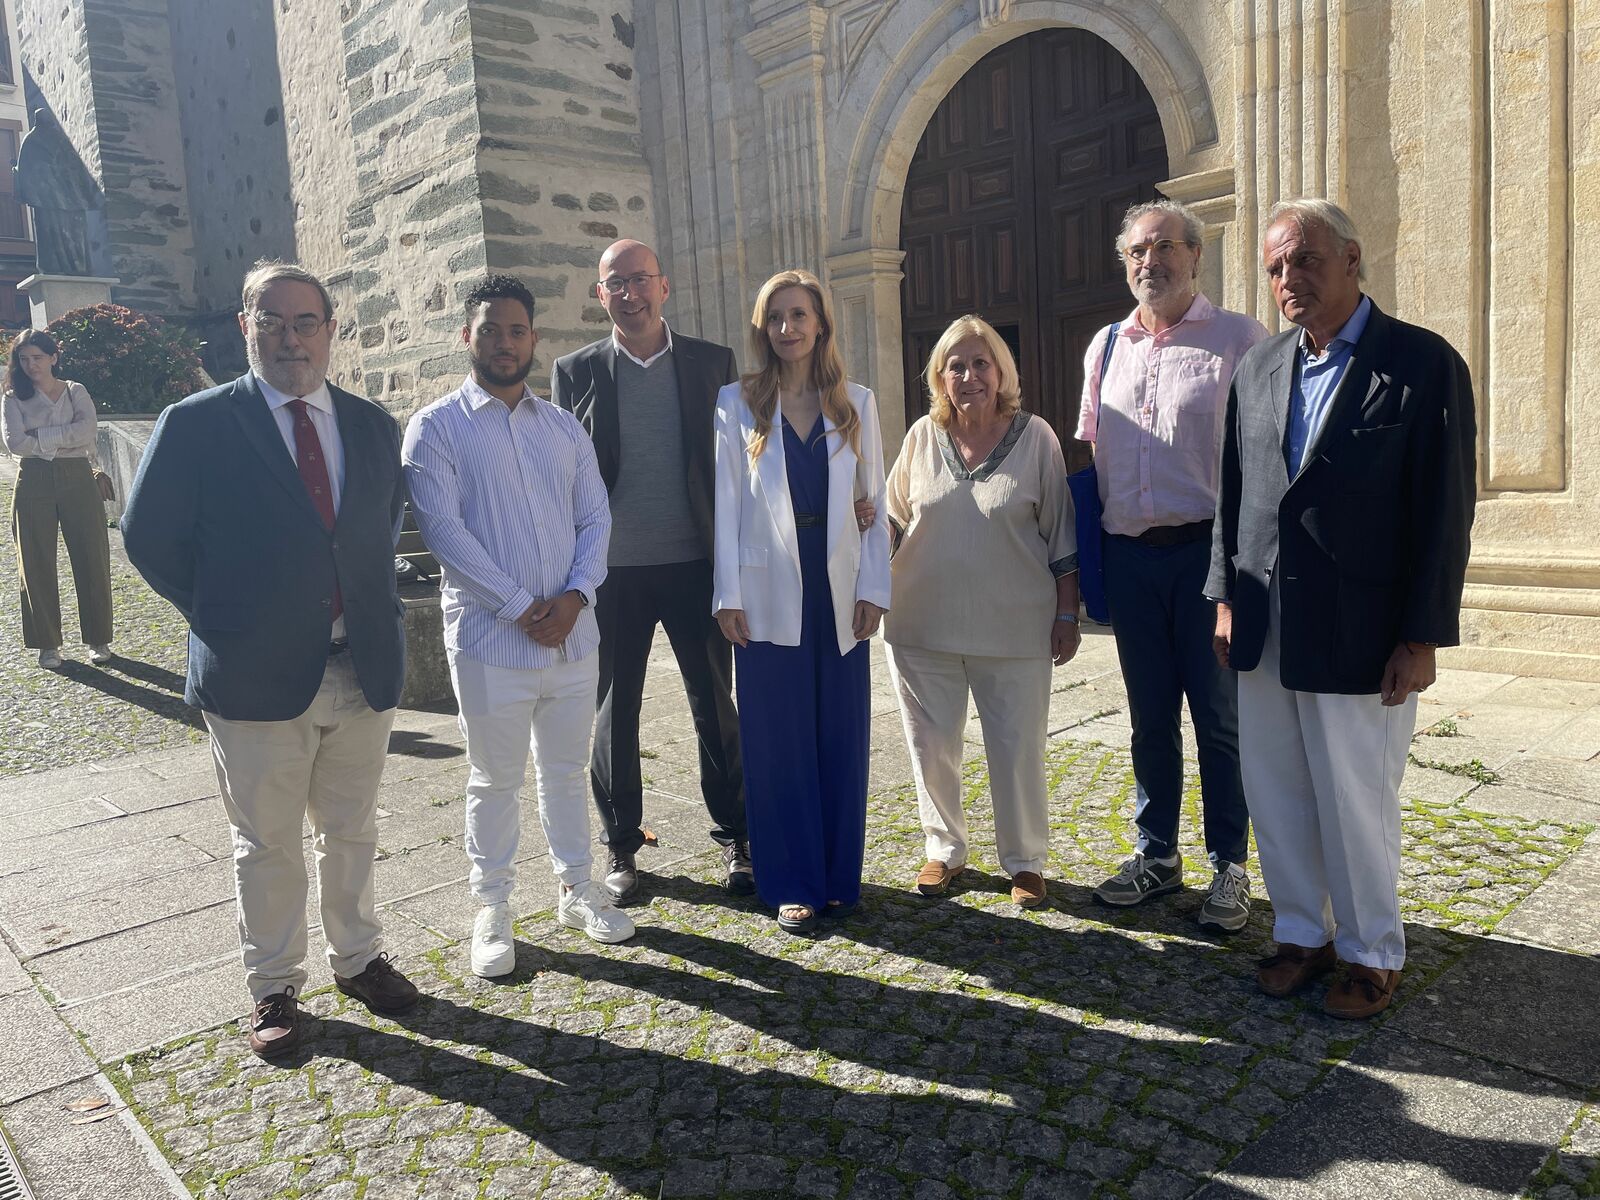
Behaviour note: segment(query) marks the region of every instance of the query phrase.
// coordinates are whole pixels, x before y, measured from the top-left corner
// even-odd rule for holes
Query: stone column
[[[755,29],[742,40],[759,69],[768,167],[768,193],[776,268],[801,267],[821,274],[827,224],[825,178],[823,65],[823,42],[827,27],[827,14],[819,4],[801,0],[751,0]]]
[[[896,248],[874,248],[833,255],[826,261],[827,275],[838,322],[840,343],[850,378],[875,392],[883,433],[886,465],[893,461],[906,430],[903,372],[903,340],[901,300],[903,250]]]
[[[1241,311],[1250,298],[1253,281],[1250,260],[1237,261],[1241,252],[1238,240],[1230,235],[1236,212],[1234,168],[1226,167],[1173,178],[1156,185],[1160,193],[1189,207],[1204,223],[1204,251],[1201,263],[1201,289],[1216,305]]]

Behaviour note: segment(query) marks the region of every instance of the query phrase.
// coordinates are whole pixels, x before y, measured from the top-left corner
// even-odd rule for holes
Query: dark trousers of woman
[[[864,850],[870,719],[868,645],[859,643],[848,655],[840,656],[824,570],[815,588],[810,577],[800,646],[788,647],[757,641],[735,650],[738,709],[743,751],[749,836],[757,890],[767,905],[804,904],[821,914],[829,900],[848,906],[858,903]],[[809,603],[809,594],[820,589],[823,605]]]
[[[84,644],[94,646],[112,642],[112,604],[108,536],[103,504],[87,458],[74,457],[51,460],[25,456],[21,461],[12,507],[12,530],[19,557],[24,645],[33,649],[55,649],[63,644],[58,574],[58,534],[66,542],[77,597],[80,631]]]

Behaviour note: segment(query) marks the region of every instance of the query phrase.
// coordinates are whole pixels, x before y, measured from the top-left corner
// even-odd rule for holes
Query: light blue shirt
[[[524,396],[514,409],[487,393],[470,376],[459,389],[419,411],[408,424],[401,455],[413,509],[426,545],[443,568],[441,601],[447,650],[493,667],[535,669],[584,658],[598,647],[599,635],[593,609],[596,590],[605,577],[611,521],[606,492],[589,436],[571,414],[536,397],[524,384]],[[587,601],[566,641],[559,647],[540,646],[515,621],[535,599],[550,599],[575,588]]]
[[[1313,355],[1303,331],[1300,339],[1291,389],[1288,426],[1285,451],[1289,477],[1293,479],[1300,471],[1306,449],[1315,438],[1325,420],[1332,400],[1372,310],[1371,300],[1363,295],[1355,311],[1320,355]]]

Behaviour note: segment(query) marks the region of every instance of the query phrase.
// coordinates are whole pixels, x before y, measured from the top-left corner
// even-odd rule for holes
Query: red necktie
[[[297,398],[288,403],[293,417],[297,466],[302,482],[330,533],[334,527],[335,513],[330,479],[319,436],[310,418],[305,401]],[[342,595],[336,583],[332,606],[332,619],[337,620],[342,613]]]

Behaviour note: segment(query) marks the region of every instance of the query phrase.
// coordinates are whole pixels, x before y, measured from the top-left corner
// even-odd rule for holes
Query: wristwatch
[[[1055,617],[1055,621],[1060,622],[1069,622],[1075,625],[1078,624],[1079,619],[1077,613],[1057,613]]]

